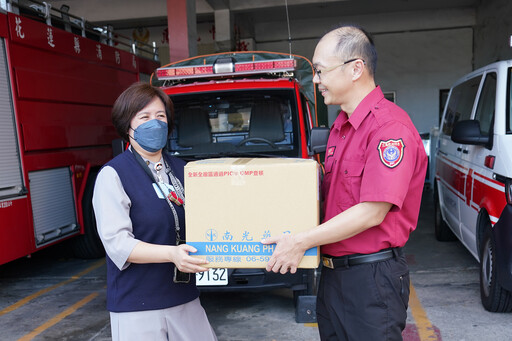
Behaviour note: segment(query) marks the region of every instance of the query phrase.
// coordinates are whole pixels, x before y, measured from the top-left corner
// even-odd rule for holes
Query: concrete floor
[[[82,260],[56,257],[49,252],[34,255],[31,259],[21,259],[0,267],[0,340],[88,340],[101,341],[110,339],[109,316],[105,309],[106,280],[104,260]],[[403,336],[405,341],[428,340],[455,340],[459,341],[510,340],[512,333],[512,314],[498,314],[486,312],[480,303],[478,275],[478,263],[459,242],[440,243],[435,240],[433,232],[433,212],[431,192],[427,190],[424,197],[419,225],[405,248],[411,271],[411,279],[415,294],[411,295],[408,324]],[[296,323],[292,295],[290,291],[283,289],[257,293],[203,293],[201,299],[220,341],[257,340],[319,340],[317,326]]]

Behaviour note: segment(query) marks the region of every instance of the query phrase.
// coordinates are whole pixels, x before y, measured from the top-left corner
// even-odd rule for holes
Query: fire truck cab
[[[173,155],[188,160],[221,157],[284,157],[307,158],[313,157],[311,146],[311,132],[316,123],[316,104],[311,63],[304,57],[265,52],[239,52],[195,57],[168,65],[157,70],[155,84],[160,86],[170,97],[174,103],[176,127],[168,143],[168,148]],[[296,274],[275,274],[264,269],[214,269],[207,274],[197,274],[197,283],[203,291],[258,290],[285,287],[292,289],[296,300],[302,295],[316,294],[317,270],[299,269]]]
[[[437,239],[443,241],[458,238],[480,263],[480,288],[482,304],[487,310],[497,312],[512,312],[512,227],[512,59],[491,64],[475,71],[459,79],[451,88],[443,116],[435,155],[436,159],[436,180],[434,186],[435,218],[435,234]]]

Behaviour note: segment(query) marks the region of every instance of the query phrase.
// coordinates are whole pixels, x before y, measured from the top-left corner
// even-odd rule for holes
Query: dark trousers
[[[339,341],[343,340],[352,341],[389,341],[402,340],[402,333],[406,323],[410,281],[408,267],[404,256],[401,252],[393,258],[384,261],[344,267],[333,269],[322,267],[321,276],[317,298],[317,306],[316,311],[321,341]]]

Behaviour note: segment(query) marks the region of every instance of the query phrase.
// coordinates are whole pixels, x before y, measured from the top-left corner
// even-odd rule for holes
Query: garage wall
[[[510,19],[512,12],[512,2],[509,0],[495,0],[491,1],[482,1],[477,10],[475,36],[475,51],[474,49],[475,69],[498,60],[512,59],[512,47],[510,47],[510,37],[512,34],[512,22]]]
[[[332,13],[332,16],[314,20],[296,20],[290,16],[290,24],[293,43],[291,52],[311,58],[319,37],[340,22],[358,23],[374,35],[380,59],[377,72],[377,81],[385,92],[395,92],[397,104],[407,110],[420,132],[428,131],[438,123],[440,90],[449,88],[456,79],[477,67],[499,59],[512,58],[512,50],[508,45],[509,36],[512,32],[512,22],[508,17],[512,11],[512,2],[507,0],[482,1],[477,9],[467,8],[421,11],[380,13],[345,17],[342,13]],[[248,19],[250,13],[240,13],[235,18],[234,26],[241,27],[240,38],[249,38],[250,46],[255,49],[283,52],[289,52],[286,17],[283,11],[283,18],[268,22],[251,24]],[[58,7],[62,3],[69,3],[74,12],[93,20],[118,20],[129,18],[147,18],[164,15],[165,1],[151,0],[140,9],[132,6],[138,0],[124,0],[131,4],[124,6],[125,10],[115,13],[98,4],[103,0],[91,0],[87,2],[75,0],[48,0]],[[160,49],[162,62],[168,62],[168,46],[166,26],[128,29],[121,33],[139,39],[143,36],[149,42],[155,41]],[[214,53],[214,22],[200,22],[197,29],[198,53]],[[329,107],[329,122],[333,122],[339,107]],[[198,6],[198,13],[203,10]]]
[[[440,90],[449,88],[452,83],[464,74],[472,70],[473,56],[473,26],[475,22],[475,12],[471,9],[394,13],[348,17],[339,17],[325,18],[321,21],[302,21],[290,23],[293,41],[292,46],[293,53],[312,58],[313,52],[319,37],[339,23],[354,23],[360,25],[373,34],[379,57],[376,78],[377,82],[385,92],[395,92],[396,102],[408,112],[419,132],[429,132],[431,128],[438,125]],[[286,20],[283,22],[258,24],[255,28],[256,49],[284,52],[288,52]],[[338,106],[329,106],[329,124],[333,122],[339,110]]]
[[[454,29],[377,35],[375,41],[380,58],[376,78],[384,91],[394,91],[396,96],[396,103],[408,112],[418,131],[423,132],[429,132],[431,128],[438,125],[440,89],[449,89],[454,81],[466,73],[472,71],[472,42],[473,30],[469,28]]]

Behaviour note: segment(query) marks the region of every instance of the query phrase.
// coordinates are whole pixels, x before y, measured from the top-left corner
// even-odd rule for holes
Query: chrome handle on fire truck
[[[51,13],[50,15],[51,8],[51,4],[47,3],[48,2],[43,2],[44,6],[44,15],[46,22],[46,23],[48,26],[52,26],[51,23]]]

